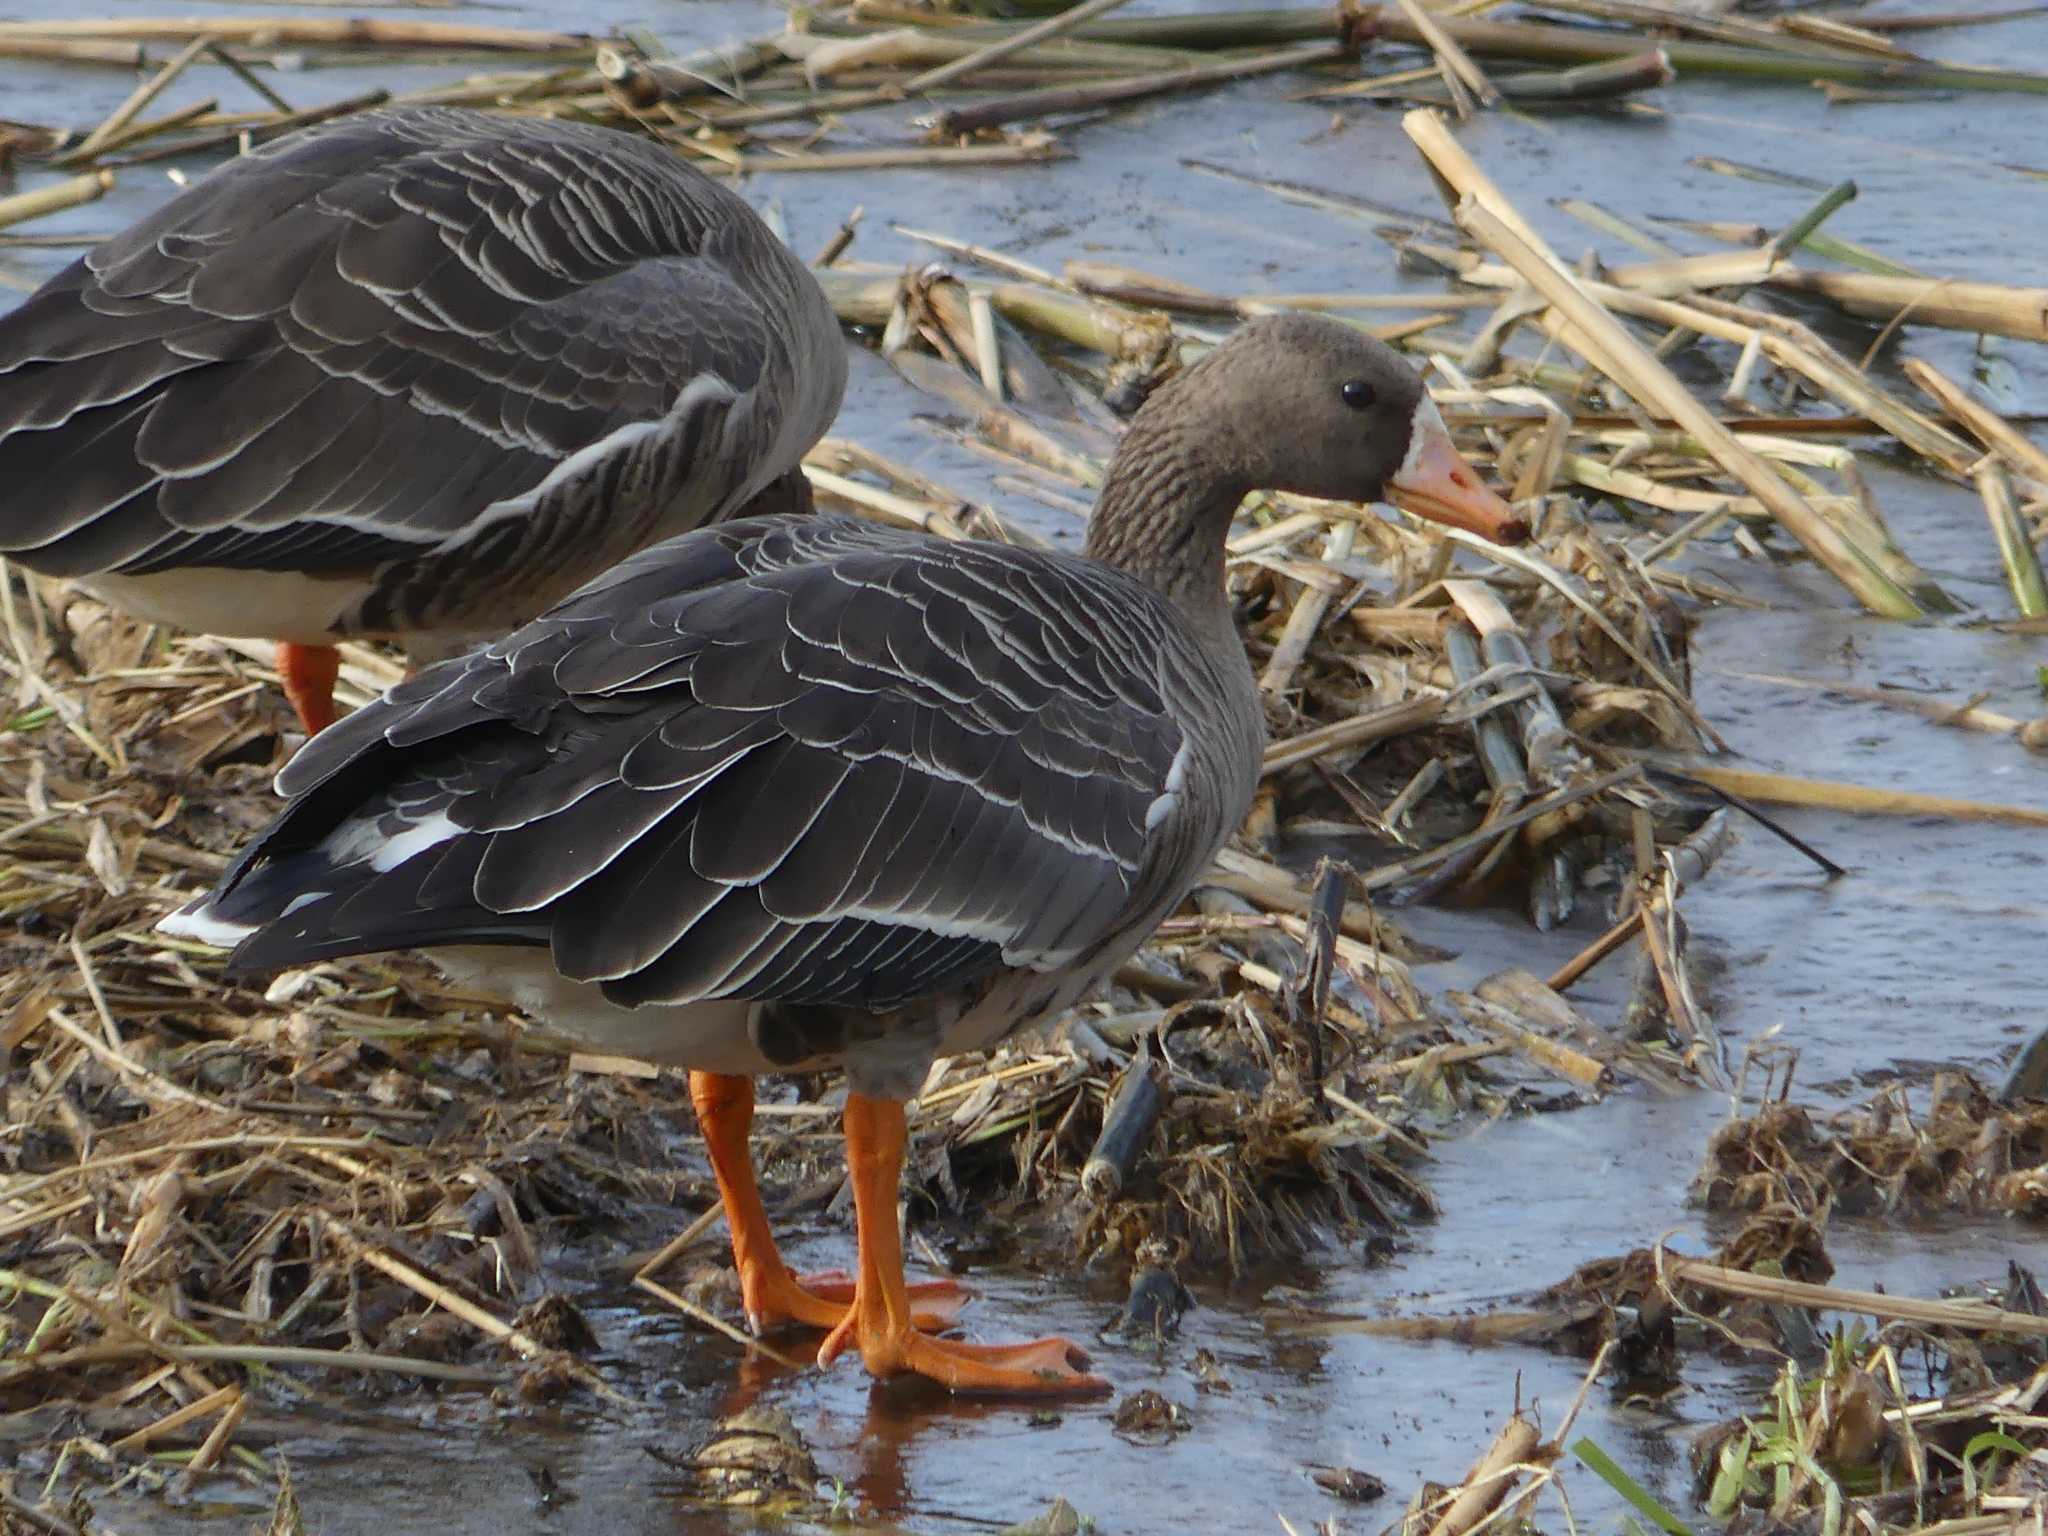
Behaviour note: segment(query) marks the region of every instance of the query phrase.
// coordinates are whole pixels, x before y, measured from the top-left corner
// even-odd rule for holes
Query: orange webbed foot
[[[819,1349],[818,1364],[828,1366],[849,1348],[858,1348],[868,1372],[879,1378],[913,1373],[961,1394],[1052,1396],[1097,1396],[1111,1392],[1111,1383],[1085,1371],[1090,1356],[1073,1342],[1056,1336],[1008,1345],[983,1345],[931,1338],[909,1330],[862,1339],[854,1317],[850,1316]]]
[[[907,1294],[912,1305],[914,1326],[922,1333],[942,1332],[952,1327],[974,1294],[973,1290],[955,1279],[942,1279],[907,1284]],[[844,1269],[804,1272],[795,1277],[796,1286],[837,1308],[837,1314],[830,1323],[818,1325],[830,1328],[837,1328],[854,1302],[855,1278]]]
[[[742,1300],[750,1328],[757,1336],[780,1327],[791,1326],[835,1330],[846,1320],[855,1296],[854,1278],[841,1268],[793,1275],[779,1266],[774,1274],[763,1265],[742,1273]],[[951,1327],[974,1292],[954,1280],[937,1280],[908,1286],[914,1327],[933,1333]]]

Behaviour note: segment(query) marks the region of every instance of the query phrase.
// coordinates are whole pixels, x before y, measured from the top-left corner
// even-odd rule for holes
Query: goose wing
[[[236,967],[269,968],[368,950],[488,941],[551,945],[555,968],[625,1005],[735,998],[887,1009],[1016,965],[1056,971],[1114,934],[1213,849],[1175,839],[1188,761],[1186,734],[1169,705],[1178,619],[1151,591],[1098,565],[971,543],[944,545],[840,517],[735,521],[653,546],[490,649],[432,668],[313,740],[279,777],[292,805],[184,920],[184,932],[238,943]]]
[[[439,109],[369,113],[287,137],[228,165],[63,272],[0,323],[0,549],[54,574],[141,574],[183,564],[344,573],[445,543],[491,507],[515,504],[566,466],[581,472],[692,391],[708,405],[770,395],[828,425],[845,367],[822,295],[742,201],[649,141],[593,127]],[[792,339],[821,330],[833,354],[799,359]]]

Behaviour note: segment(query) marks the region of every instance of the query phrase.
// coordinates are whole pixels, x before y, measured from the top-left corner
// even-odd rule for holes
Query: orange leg
[[[848,1348],[857,1347],[870,1374],[881,1377],[914,1372],[958,1392],[1013,1394],[1096,1394],[1111,1391],[1109,1382],[1079,1370],[1089,1362],[1083,1350],[1059,1337],[1006,1346],[988,1346],[930,1339],[917,1331],[905,1279],[896,1204],[907,1135],[903,1103],[854,1094],[848,1097],[844,1119],[859,1235],[859,1269],[851,1311],[822,1344],[818,1364],[828,1365]]]
[[[328,646],[307,646],[284,642],[277,646],[276,661],[285,691],[309,737],[317,734],[336,720],[332,694],[339,667],[338,650]]]
[[[755,1104],[751,1078],[692,1071],[689,1076],[690,1090],[722,1197],[748,1322],[757,1334],[784,1323],[831,1330],[842,1323],[856,1294],[855,1283],[841,1270],[798,1276],[788,1270],[774,1242],[753,1174],[747,1141]],[[917,1326],[936,1330],[949,1326],[971,1293],[955,1281],[937,1281],[911,1288],[917,1307],[914,1320]]]

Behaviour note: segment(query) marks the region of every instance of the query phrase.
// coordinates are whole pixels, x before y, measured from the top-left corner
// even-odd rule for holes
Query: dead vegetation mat
[[[1727,1122],[1711,1140],[1695,1191],[1707,1209],[1748,1210],[1761,1203],[1788,1203],[1823,1218],[1830,1209],[1851,1215],[1915,1218],[1944,1214],[1997,1214],[2038,1219],[2048,1212],[2048,1104],[2038,1100],[2003,1101],[1964,1072],[1938,1072],[1919,1096],[1904,1082],[1887,1083],[1862,1104],[1823,1118],[1783,1099]]]
[[[157,632],[13,571],[4,590],[14,708],[0,743],[0,1094],[0,1411],[66,1400],[125,1406],[141,1438],[86,1438],[163,1477],[250,1466],[234,1435],[251,1399],[319,1393],[324,1370],[347,1369],[395,1391],[428,1380],[549,1392],[598,1384],[571,1360],[582,1330],[534,1304],[637,1267],[676,1223],[714,1200],[679,1079],[577,1056],[405,956],[322,965],[254,987],[226,983],[215,951],[156,935],[155,920],[206,883],[269,815],[286,717],[259,649]],[[913,1218],[950,1243],[1023,1215],[1056,1242],[1006,1256],[1126,1276],[1143,1250],[1230,1272],[1345,1245],[1384,1249],[1434,1208],[1425,1173],[1428,1128],[1463,1113],[1508,1111],[1539,1084],[1588,1102],[1637,1056],[1677,1063],[1701,1042],[1663,1027],[1612,1036],[1571,1015],[1513,1021],[1510,991],[1448,1017],[1426,998],[1410,967],[1427,959],[1371,901],[1402,894],[1519,905],[1548,923],[1630,888],[1634,847],[1682,844],[1705,813],[1600,754],[1607,746],[1686,745],[1690,727],[1637,672],[1644,645],[1675,661],[1668,611],[1580,526],[1546,552],[1603,598],[1602,627],[1540,580],[1458,591],[1425,536],[1322,507],[1263,507],[1233,568],[1254,661],[1271,683],[1276,757],[1249,827],[1205,888],[1097,1003],[1066,1021],[1056,1038],[944,1064],[921,1096],[912,1159]],[[783,1214],[827,1211],[843,1183],[832,1081],[815,1078],[766,1089],[756,1146]],[[1588,710],[1532,764],[1518,737],[1540,688],[1511,661],[1461,684],[1443,638],[1469,611],[1534,643],[1575,678]],[[398,674],[388,655],[346,647],[343,697],[356,703]],[[1296,541],[1313,525],[1325,559],[1275,555],[1274,527]],[[1368,571],[1415,603],[1372,610]],[[719,1257],[719,1232],[698,1222],[699,1258]],[[732,1311],[716,1284],[696,1301]]]

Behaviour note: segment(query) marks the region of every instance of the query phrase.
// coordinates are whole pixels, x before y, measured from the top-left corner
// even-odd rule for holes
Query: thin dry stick
[[[1045,88],[948,109],[936,117],[934,131],[949,136],[1018,121],[1115,105],[1144,97],[1289,70],[1352,56],[1344,44],[1314,44],[1269,54],[1091,84]]]
[[[215,112],[218,106],[217,98],[207,98],[161,116],[144,121],[130,123],[101,142],[96,153],[102,156],[115,153],[175,129],[189,125]],[[65,164],[74,163],[68,157]]]
[[[370,1373],[374,1372],[406,1375],[477,1385],[499,1384],[506,1379],[503,1371],[432,1360],[362,1351],[274,1345],[182,1345],[166,1347],[179,1360],[260,1365],[289,1365]]]
[[[1083,0],[1083,3],[990,44],[981,50],[915,76],[902,86],[905,96],[926,93],[970,75],[1023,49],[1070,31],[1081,24],[1126,4],[1129,0]]]
[[[1434,724],[1445,711],[1447,700],[1441,695],[1423,694],[1369,713],[1337,720],[1298,735],[1270,743],[1263,758],[1262,774],[1270,774],[1292,765],[1379,740],[1423,730]]]
[[[247,1397],[239,1387],[229,1388],[233,1393],[219,1419],[180,1476],[186,1478],[210,1470],[224,1453],[233,1434],[240,1425],[247,1410]]]
[[[723,1216],[724,1208],[722,1199],[713,1203],[636,1271],[635,1279],[643,1279],[655,1275],[693,1244]]]
[[[311,1137],[238,1133],[231,1136],[189,1139],[116,1154],[102,1155],[52,1172],[31,1177],[18,1184],[0,1182],[0,1198],[19,1200],[65,1180],[137,1162],[161,1158],[168,1159],[181,1153],[235,1148],[287,1150],[298,1147],[322,1147],[347,1150],[366,1150],[377,1144],[367,1138]]]
[[[522,1358],[536,1359],[548,1351],[527,1333],[514,1327],[385,1250],[368,1242],[341,1220],[331,1220],[328,1228],[348,1244],[355,1257],[517,1352]]]
[[[900,168],[969,168],[993,165],[1030,164],[1071,158],[1072,152],[1048,135],[1036,134],[1010,142],[959,146],[912,146],[859,150],[710,156],[696,162],[699,169],[714,175],[745,175],[769,173],[830,172]]]
[[[1632,764],[1561,790],[1487,822],[1472,831],[1402,860],[1376,867],[1359,877],[1364,890],[1373,891],[1400,883],[1436,865],[1458,857],[1471,850],[1580,801],[1591,799],[1636,780],[1637,768]]]
[[[230,1384],[197,1399],[112,1443],[110,1449],[118,1453],[140,1450],[152,1442],[189,1424],[228,1407],[241,1393],[240,1387]]]
[[[1912,712],[1941,725],[2015,737],[2030,750],[2048,751],[2048,717],[2027,720],[1986,709],[1971,700],[1951,701],[1892,688],[1863,686],[1851,683],[1778,674],[1739,672],[1728,675],[1779,686],[1816,690]]]
[[[227,1114],[223,1107],[152,1072],[94,1036],[70,1019],[61,1008],[52,1008],[46,1016],[49,1022],[77,1041],[105,1065],[127,1080],[145,1097],[155,1101],[196,1105],[221,1114]]]
[[[91,1536],[88,1532],[66,1519],[20,1500],[8,1487],[0,1484],[0,1511],[20,1522],[29,1530],[42,1533],[46,1536]]]
[[[1415,0],[1397,0],[1402,10],[1441,62],[1445,70],[1460,82],[1487,108],[1499,107],[1503,95],[1461,45]]]
[[[1644,907],[1638,906],[1580,952],[1546,980],[1545,985],[1553,991],[1562,993],[1605,958],[1620,948],[1634,936],[1643,923]]]
[[[56,164],[67,166],[88,161],[118,135],[186,69],[200,53],[214,46],[216,40],[209,33],[195,37],[154,76],[141,85],[74,149],[56,160]]]
[[[283,96],[251,69],[218,43],[209,41],[207,50],[213,59],[227,69],[276,110],[289,116],[298,110]]]
[[[1776,363],[1805,377],[1818,388],[1864,414],[1911,449],[1961,477],[1968,477],[1980,455],[1965,441],[1816,347],[1808,347],[1782,336],[1766,333],[1761,336],[1762,351]]]
[[[661,1299],[685,1315],[733,1341],[749,1351],[756,1351],[788,1367],[801,1370],[813,1363],[800,1360],[783,1353],[743,1332],[706,1309],[695,1304],[642,1273],[634,1278],[634,1285]]]

